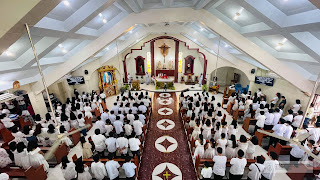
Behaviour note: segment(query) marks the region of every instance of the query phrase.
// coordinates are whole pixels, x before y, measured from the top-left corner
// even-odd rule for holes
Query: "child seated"
[[[93,175],[94,178],[98,180],[103,180],[107,174],[104,164],[100,161],[98,160],[100,159],[99,154],[97,154],[93,156],[93,160],[95,161],[91,164],[91,171]]]
[[[135,169],[137,168],[135,164],[131,162],[131,158],[132,157],[128,156],[125,158],[125,162],[122,166],[122,169],[125,171],[126,177],[127,180],[134,180],[135,178]]]

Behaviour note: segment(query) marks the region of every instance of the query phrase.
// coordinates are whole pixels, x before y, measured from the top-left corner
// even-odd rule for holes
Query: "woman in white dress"
[[[77,173],[77,180],[91,180],[92,178],[91,173],[90,175],[89,168],[85,165],[83,164],[82,159],[80,156],[79,160],[78,158],[75,164],[76,165],[75,169]]]
[[[258,138],[256,136],[252,136],[249,142],[248,143],[248,147],[246,153],[246,158],[249,159],[254,159],[254,155],[253,155],[257,146],[258,146]]]
[[[189,106],[186,116],[187,117],[191,117],[193,112],[192,107],[193,106]]]
[[[206,120],[205,124],[202,128],[203,130],[202,134],[204,139],[206,140],[210,140],[212,135],[211,133],[212,127],[210,120]]]
[[[233,158],[235,153],[236,147],[236,136],[232,134],[230,137],[230,138],[227,143],[226,152],[226,154],[225,154],[229,160],[230,159]]]
[[[86,106],[84,108],[85,113],[85,117],[92,118],[93,116],[91,112],[92,110],[90,106],[89,107],[89,103],[86,103]]]
[[[70,122],[71,128],[73,128],[78,129],[79,127],[79,125],[76,114],[72,112],[70,114]]]
[[[192,137],[195,141],[196,140],[198,139],[200,134],[201,134],[201,126],[200,121],[201,120],[197,119],[196,123],[196,127],[195,125],[193,132],[192,133]]]
[[[194,158],[196,158],[199,154],[200,158],[203,158],[204,154],[204,147],[206,143],[206,140],[203,139],[203,135],[201,134],[199,134],[199,139],[195,141],[195,145],[196,149],[195,147]]]
[[[225,155],[225,151],[228,140],[226,138],[226,134],[222,133],[221,134],[221,139],[220,137],[217,141],[217,147],[221,147],[223,151],[222,152],[223,155]]]
[[[248,145],[247,138],[243,135],[241,135],[240,138],[240,140],[237,144],[238,147],[237,148],[235,152],[234,156],[237,157],[237,152],[241,149],[245,154],[247,151]]]
[[[219,122],[221,126],[221,122],[223,118],[222,116],[222,112],[220,111],[218,111],[215,117],[214,127],[215,126],[216,128],[216,124]]]
[[[211,138],[209,143],[206,143],[205,148],[206,146],[204,156],[205,159],[213,159],[213,157],[214,157],[216,153],[215,154],[215,149],[216,143],[213,138]]]
[[[216,142],[219,138],[220,139],[222,131],[221,125],[220,122],[217,122],[216,125],[214,137],[214,139]]]
[[[9,156],[9,155],[5,149],[1,148],[0,149],[0,168],[3,168],[7,166],[12,162]]]
[[[41,150],[38,146],[37,142],[33,141],[30,141],[28,144],[28,148],[27,148],[29,155],[30,165],[35,168],[40,167],[38,166],[43,165],[45,171],[48,171],[49,167],[49,165],[47,161],[45,159]]]
[[[239,103],[239,108],[237,109],[241,110],[244,110],[245,108],[245,98],[244,99],[243,97]]]
[[[62,157],[61,162],[61,168],[63,175],[65,179],[66,180],[70,180],[76,178],[77,174],[76,170],[75,169],[76,166],[75,166],[74,162],[71,162],[69,161],[67,156],[63,156],[65,157]]]
[[[24,169],[28,169],[30,166],[29,156],[25,145],[23,142],[19,142],[17,145],[17,154],[15,156],[15,164],[20,167]]]
[[[236,135],[238,131],[237,128],[237,120],[233,120],[230,125],[228,129],[228,134],[229,140],[231,137],[231,135]]]

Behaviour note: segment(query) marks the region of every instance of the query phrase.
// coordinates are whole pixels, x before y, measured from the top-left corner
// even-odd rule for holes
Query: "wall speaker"
[[[88,70],[84,70],[84,74],[87,75],[88,75]]]
[[[254,74],[255,73],[255,69],[251,69],[251,74]]]

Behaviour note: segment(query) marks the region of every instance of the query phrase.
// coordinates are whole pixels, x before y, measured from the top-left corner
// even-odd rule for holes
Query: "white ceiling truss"
[[[68,0],[70,5],[66,6],[62,1],[55,8],[30,29],[42,67],[47,74],[57,68],[66,67],[66,73],[100,57],[110,56],[114,53],[118,53],[132,45],[137,40],[151,33],[178,33],[183,35],[211,53],[216,55],[219,41],[219,35],[209,24],[203,24],[202,19],[190,18],[181,18],[174,23],[175,15],[174,11],[167,11],[168,8],[179,8],[190,7],[196,10],[206,9],[198,12],[204,14],[208,12],[221,20],[233,29],[292,69],[298,74],[307,79],[314,80],[320,71],[320,52],[319,48],[320,42],[320,10],[307,0],[284,1],[280,0],[261,0],[257,1],[247,0],[89,0]],[[8,48],[6,52],[1,54],[0,59],[0,89],[11,88],[13,80],[18,80],[23,84],[37,81],[38,73],[30,45],[26,34]],[[233,63],[242,60],[264,69],[271,69],[246,53],[242,46],[234,45],[233,39],[221,38],[220,57]],[[125,22],[129,15],[137,18],[141,18],[140,14],[151,9],[160,9],[153,12],[163,14],[152,20],[145,21],[141,19],[137,19],[134,24],[127,22],[127,26],[116,33],[109,33],[113,35],[107,41],[101,42],[101,38],[109,31],[116,29],[117,25]],[[85,60],[71,68],[69,60],[84,54],[82,51],[97,42],[101,43],[100,48],[93,51],[86,56]],[[119,51],[114,51],[115,47],[115,40],[117,40]],[[234,18],[237,12],[241,12],[237,19]],[[163,26],[167,22],[171,22],[169,27]],[[127,31],[133,24],[134,29]],[[154,28],[158,25],[162,28]],[[281,47],[276,47],[281,43]],[[171,13],[170,15],[164,13]]]

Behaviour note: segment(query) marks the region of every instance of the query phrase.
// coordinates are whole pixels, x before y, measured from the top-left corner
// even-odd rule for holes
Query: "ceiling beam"
[[[168,8],[173,6],[174,2],[174,0],[162,0],[162,3],[164,7]]]
[[[155,9],[144,11],[138,14],[131,14],[125,18],[108,30],[101,36],[86,46],[84,51],[81,51],[77,53],[65,62],[57,67],[57,69],[46,75],[46,81],[49,86],[71,71],[79,65],[99,52],[115,39],[121,36],[125,32],[129,31],[132,26],[138,24],[168,22],[185,21],[201,21],[206,26],[230,42],[236,47],[247,54],[249,56],[254,59],[292,84],[302,91],[310,93],[313,87],[313,83],[287,66],[252,42],[243,36],[226,24],[206,10],[195,10],[191,8],[170,8],[166,9]],[[32,87],[35,92],[38,93],[42,91],[44,87],[40,82],[36,82]]]
[[[38,22],[45,16],[61,2],[61,0],[42,0],[38,3],[25,15],[0,38],[0,54],[1,54],[6,50],[24,34],[26,33],[25,27],[25,23],[32,25],[36,24]]]
[[[319,9],[320,9],[320,1],[318,0],[309,0],[311,3]]]
[[[130,8],[131,8],[133,12],[138,13],[142,12],[141,11],[141,9],[137,1],[135,0],[125,0],[125,1]]]
[[[199,0],[195,5],[195,9],[200,9],[204,8],[207,4],[211,2],[213,0]]]

